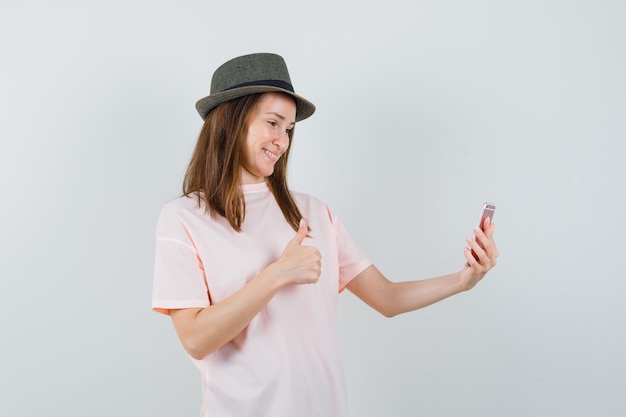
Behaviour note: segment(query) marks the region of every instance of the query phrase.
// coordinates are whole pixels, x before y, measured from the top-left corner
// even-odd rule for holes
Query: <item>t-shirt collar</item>
[[[266,182],[260,182],[262,183],[246,184],[242,184],[241,186],[244,194],[248,194],[264,192],[269,190],[268,186]]]

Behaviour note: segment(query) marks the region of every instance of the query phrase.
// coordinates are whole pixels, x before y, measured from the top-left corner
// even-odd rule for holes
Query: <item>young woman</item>
[[[468,239],[464,255],[466,264],[460,271],[442,277],[397,283],[389,280],[357,249],[337,217],[319,199],[287,189],[286,171],[295,123],[312,115],[316,107],[294,92],[285,63],[279,55],[255,54],[235,58],[218,68],[213,76],[210,94],[195,105],[205,121],[184,180],[184,195],[166,204],[158,221],[153,300],[154,311],[170,315],[182,344],[202,373],[204,415],[221,417],[346,416],[346,395],[336,324],[337,298],[344,287],[386,317],[421,308],[471,288],[495,265],[498,252],[493,239],[494,226],[488,222],[474,231],[476,241]]]

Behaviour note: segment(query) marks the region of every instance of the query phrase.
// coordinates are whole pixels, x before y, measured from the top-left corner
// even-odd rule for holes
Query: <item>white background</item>
[[[296,91],[317,104],[317,114],[297,126],[290,176],[291,188],[318,196],[330,205],[375,264],[394,281],[453,273],[463,265],[462,251],[483,201],[495,202],[499,264],[475,289],[423,310],[391,319],[383,318],[346,292],[341,296],[340,323],[352,416],[614,416],[626,414],[626,287],[624,270],[626,111],[626,3],[617,0],[565,1],[295,1],[58,1],[0,0],[0,329],[0,416],[197,416],[200,408],[199,375],[181,348],[169,319],[150,311],[155,222],[163,203],[179,195],[182,177],[201,124],[193,103],[208,93],[212,70],[235,55],[273,51],[286,57]]]

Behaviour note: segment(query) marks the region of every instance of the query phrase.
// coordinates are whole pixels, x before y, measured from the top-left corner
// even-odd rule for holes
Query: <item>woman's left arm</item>
[[[402,282],[391,282],[373,265],[363,271],[347,285],[348,289],[367,304],[385,316],[389,317],[428,306],[458,293],[469,290],[475,286],[496,263],[498,255],[498,250],[493,239],[494,225],[487,220],[484,225],[485,232],[479,228],[474,229],[476,240],[468,238],[464,254],[467,263],[460,271],[447,275],[428,279]],[[478,259],[474,259],[473,250]]]

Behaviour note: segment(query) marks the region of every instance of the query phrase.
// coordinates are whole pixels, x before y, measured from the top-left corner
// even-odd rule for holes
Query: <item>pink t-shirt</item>
[[[322,273],[318,283],[310,285],[294,285],[283,288],[236,338],[202,360],[192,360],[201,371],[205,417],[257,417],[261,416],[284,417],[308,416],[339,417],[346,415],[346,391],[340,355],[336,321],[338,293],[355,277],[371,264],[353,243],[336,216],[319,199],[300,193],[292,193],[297,205],[312,230],[302,244],[315,246],[322,254]],[[158,222],[153,295],[153,309],[167,315],[168,309],[204,308],[221,301],[237,291],[269,264],[277,260],[295,233],[286,221],[267,185],[263,183],[242,186],[246,202],[246,216],[240,233],[235,232],[224,217],[211,218],[195,197],[181,197],[170,202],[164,207]]]

